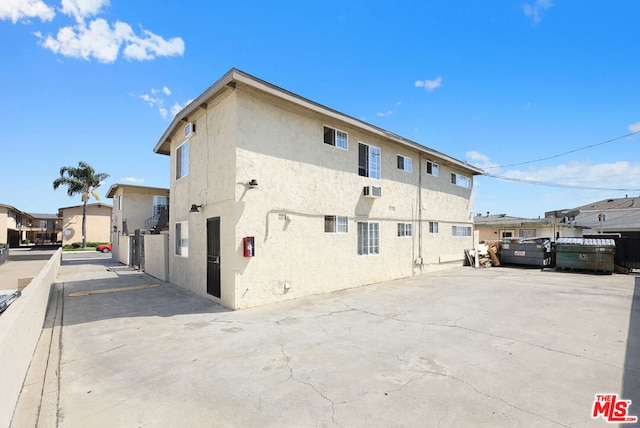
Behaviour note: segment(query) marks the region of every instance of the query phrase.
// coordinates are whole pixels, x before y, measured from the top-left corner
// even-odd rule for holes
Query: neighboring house
[[[132,261],[132,240],[136,230],[141,230],[155,232],[168,231],[168,225],[169,189],[125,184],[113,184],[108,191],[105,197],[114,199],[111,220],[111,240],[113,251],[113,258],[128,266]]]
[[[575,222],[585,228],[585,234],[606,233],[604,234],[619,233],[621,237],[634,238],[640,238],[640,197],[626,197],[622,198],[607,199],[570,209],[553,211],[546,213],[546,216],[552,216],[561,217],[567,213],[572,213],[575,218]]]
[[[577,237],[582,236],[582,228],[574,223],[573,221],[565,223],[566,219],[545,218],[532,219],[507,216],[506,214],[490,215],[489,213],[485,216],[479,214],[474,219],[474,224],[475,228],[479,233],[479,241],[491,242],[511,238],[526,238],[543,237],[550,238],[553,242],[559,237]]]
[[[32,221],[31,228],[27,234],[27,239],[32,243],[37,245],[54,244],[61,242],[62,236],[62,223],[56,214],[35,213],[31,213]]]
[[[169,281],[210,298],[229,308],[237,309],[419,274],[426,270],[463,263],[464,249],[473,247],[473,177],[483,171],[444,154],[301,97],[233,68],[176,116],[153,150],[171,157],[171,180]]]
[[[86,242],[110,242],[110,229],[111,213],[112,207],[101,203],[94,203],[92,204],[87,204],[86,219]],[[59,208],[58,216],[62,221],[62,246],[82,242],[82,227],[83,205]]]
[[[9,205],[0,204],[0,244],[9,244],[10,247],[17,247],[24,243],[35,244],[54,244],[60,241],[61,226],[56,214],[29,214]]]

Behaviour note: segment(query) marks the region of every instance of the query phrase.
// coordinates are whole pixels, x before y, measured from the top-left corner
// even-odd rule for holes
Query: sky
[[[105,194],[116,182],[169,188],[169,158],[152,151],[174,115],[230,69],[236,68],[314,101],[481,168],[489,175],[474,178],[474,212],[535,218],[553,210],[576,207],[604,199],[640,195],[640,1],[497,0],[419,0],[261,1],[175,0],[0,0],[0,120],[2,124],[0,203],[31,213],[56,213],[58,208],[81,204],[80,197],[69,198],[64,188],[52,189],[61,167],[86,162],[97,171],[111,175],[98,190],[102,202],[112,204]]]

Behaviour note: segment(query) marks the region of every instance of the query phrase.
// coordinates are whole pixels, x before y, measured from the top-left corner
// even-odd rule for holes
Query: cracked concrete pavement
[[[400,280],[234,312],[181,289],[109,261],[63,262],[56,287],[62,300],[57,427],[215,426],[220,427],[372,427],[529,426],[569,427],[606,426],[605,420],[590,417],[596,393],[614,393],[634,401],[630,414],[640,414],[640,281],[633,275],[595,275],[513,268],[476,269],[461,267]],[[160,283],[159,287],[73,297],[69,293],[142,285]]]

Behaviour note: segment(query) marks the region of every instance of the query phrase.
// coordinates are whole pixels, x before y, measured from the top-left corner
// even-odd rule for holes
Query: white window
[[[324,125],[324,143],[330,145],[346,150],[348,149],[348,138],[347,133]]]
[[[358,255],[379,254],[379,223],[362,222],[358,222]]]
[[[430,161],[427,161],[427,173],[434,176],[438,176],[439,172],[439,167],[437,163],[434,163]]]
[[[465,188],[471,188],[471,179],[465,176],[453,173],[451,175],[451,181],[452,183]]]
[[[452,226],[452,236],[457,237],[468,237],[472,236],[472,227],[470,226]]]
[[[177,148],[176,153],[176,179],[179,179],[187,175],[188,175],[189,151],[189,142],[187,141],[181,145]]]
[[[535,238],[536,236],[536,229],[520,229],[519,232],[519,237],[522,238]]]
[[[433,234],[437,234],[438,232],[438,222],[434,221],[429,221],[429,233]]]
[[[398,223],[397,226],[397,236],[400,237],[411,237],[412,235],[412,224],[410,223]]]
[[[412,171],[412,159],[401,155],[397,155],[397,168],[405,171],[410,172]]]
[[[360,176],[368,177],[376,179],[380,179],[380,173],[381,151],[379,148],[361,143],[359,143],[359,161],[358,165],[359,169],[358,172]]]
[[[348,218],[344,216],[324,216],[324,233],[348,233]]]
[[[175,255],[184,257],[188,257],[189,236],[188,235],[188,222],[176,222],[175,225]]]

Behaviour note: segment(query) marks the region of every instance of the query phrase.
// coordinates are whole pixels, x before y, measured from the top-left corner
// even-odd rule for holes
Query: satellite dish
[[[566,213],[566,216],[570,218],[574,218],[581,212],[578,210],[573,210]]]

